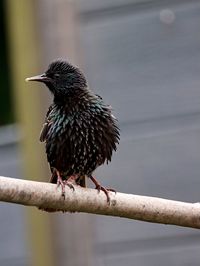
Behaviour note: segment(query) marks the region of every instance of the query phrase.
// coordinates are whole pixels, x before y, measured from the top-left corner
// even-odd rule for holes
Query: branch
[[[105,215],[122,217],[132,219],[156,223],[170,224],[187,227],[196,228],[200,228],[200,203],[187,203],[159,198],[119,193],[110,192],[111,200],[110,206],[107,202],[105,194],[101,192],[98,194],[97,190],[75,186],[75,191],[66,186],[65,200],[61,195],[61,190],[54,184],[22,180],[0,176],[0,201],[20,204],[30,206],[35,206],[50,211],[77,212],[82,212]]]

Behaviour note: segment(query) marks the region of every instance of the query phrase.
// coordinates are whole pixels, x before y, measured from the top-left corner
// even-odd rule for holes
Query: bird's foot
[[[67,180],[65,180],[63,181],[65,185],[66,185],[71,189],[73,189],[73,192],[75,190],[74,185],[76,185],[76,181],[77,177],[76,175],[72,175],[68,177]]]
[[[68,177],[66,181],[65,179],[65,182],[69,182],[71,184],[76,184],[77,176],[78,175],[72,175]]]
[[[61,176],[58,170],[56,170],[57,180],[57,187],[61,186],[62,196],[65,200],[65,184],[61,177]]]
[[[108,192],[109,191],[114,192],[116,195],[117,191],[114,189],[110,188],[106,188]]]
[[[73,189],[73,192],[75,190],[74,185],[70,182],[68,180],[64,180],[63,182],[65,186],[66,185],[71,189]]]
[[[90,176],[91,181],[95,184],[96,187],[94,188],[98,190],[98,192],[103,191],[105,194],[107,198],[107,202],[110,203],[110,200],[109,191],[117,193],[116,192],[116,190],[110,188],[106,188],[102,186],[101,185],[97,180],[98,179],[96,179],[92,176]]]
[[[62,180],[62,178],[59,172],[59,171],[56,170],[57,178],[57,187],[61,186],[62,194],[62,195],[65,200],[65,188],[66,184],[70,189],[73,189],[73,192],[75,190],[74,185],[70,182],[68,181],[74,180],[73,176],[69,177],[69,179],[67,180]]]

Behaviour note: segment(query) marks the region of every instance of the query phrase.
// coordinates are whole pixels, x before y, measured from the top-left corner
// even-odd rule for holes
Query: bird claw
[[[100,185],[100,183],[92,176],[90,176],[90,178],[95,185],[96,187],[94,188],[98,190],[98,193],[102,190],[105,194],[107,198],[107,201],[110,205],[110,200],[109,191],[115,192],[116,194],[116,190],[109,188],[108,189]]]
[[[58,179],[57,183],[57,187],[61,186],[62,194],[62,196],[65,200],[65,188],[66,184],[71,190],[72,188],[74,192],[75,190],[75,189],[73,185],[67,181],[65,180],[63,181]]]
[[[72,188],[74,192],[75,190],[74,185],[66,180],[63,181],[64,185],[67,185],[71,190]]]
[[[98,193],[100,193],[100,191],[103,191],[105,194],[107,198],[107,202],[110,203],[110,199],[109,192],[111,190],[107,189],[99,184],[100,185],[98,185],[94,188],[98,190]]]
[[[57,181],[57,189],[60,185],[61,187],[62,194],[61,194],[64,199],[65,199],[65,184],[62,179],[58,178]]]
[[[110,191],[115,193],[116,195],[117,191],[114,189],[110,188],[106,188],[107,191]]]
[[[69,182],[66,180],[63,181],[59,172],[59,171],[56,170],[57,178],[57,187],[61,186],[62,194],[62,196],[65,200],[65,185],[67,185],[71,190],[72,188],[74,192],[75,189],[74,186]]]

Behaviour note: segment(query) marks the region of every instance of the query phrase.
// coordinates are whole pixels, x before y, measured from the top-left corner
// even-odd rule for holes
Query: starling
[[[40,75],[25,79],[28,81],[36,81],[44,83],[53,95],[53,101],[48,110],[45,121],[40,134],[40,141],[46,143],[46,152],[52,175],[50,182],[61,186],[63,196],[65,195],[64,188],[67,185],[74,189],[73,182],[85,187],[85,178],[87,177],[91,179],[95,185],[98,191],[102,190],[106,195],[108,203],[110,199],[108,192],[114,190],[103,187],[92,175],[96,168],[106,162],[111,161],[112,153],[116,149],[119,142],[119,130],[116,118],[112,115],[110,106],[105,104],[102,98],[90,90],[85,77],[81,71],[76,67],[63,60],[56,60],[50,64],[46,72]]]

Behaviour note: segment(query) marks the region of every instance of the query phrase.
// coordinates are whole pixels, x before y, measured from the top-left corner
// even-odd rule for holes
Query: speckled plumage
[[[119,139],[119,131],[115,117],[112,115],[110,106],[106,105],[103,101],[101,97],[95,94],[89,89],[85,78],[79,69],[62,60],[58,60],[50,64],[48,70],[43,74],[41,80],[35,76],[31,80],[35,80],[44,82],[53,94],[54,99],[47,113],[45,122],[40,135],[40,141],[45,141],[47,157],[49,163],[53,174],[51,182],[56,183],[58,177],[54,170],[55,168],[60,174],[62,180],[67,180],[71,176],[76,176],[76,182],[81,177],[87,176],[90,177],[96,168],[106,162],[111,161],[113,150],[116,150]]]

